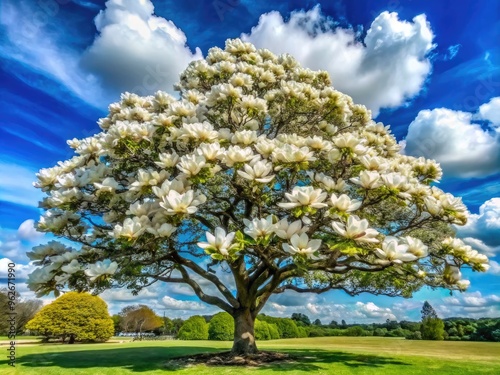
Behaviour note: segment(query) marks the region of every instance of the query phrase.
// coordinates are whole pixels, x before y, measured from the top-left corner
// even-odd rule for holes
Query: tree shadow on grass
[[[109,349],[104,348],[100,349],[83,349],[67,350],[68,346],[64,346],[66,350],[62,351],[58,351],[20,355],[16,359],[16,367],[20,366],[28,368],[38,368],[42,374],[44,372],[44,368],[55,367],[66,369],[89,369],[89,373],[92,373],[91,368],[120,368],[134,372],[143,372],[161,369],[165,369],[165,363],[170,359],[181,356],[212,352],[218,352],[222,349],[215,348],[182,346],[171,347],[163,346],[146,346],[142,347]],[[0,368],[7,365],[9,361],[1,359],[0,362]]]
[[[28,368],[38,368],[44,373],[44,368],[55,367],[66,369],[82,369],[103,368],[120,368],[134,372],[143,372],[155,370],[174,371],[190,366],[189,362],[172,360],[172,359],[203,353],[217,353],[222,351],[218,348],[180,346],[176,347],[154,346],[118,349],[80,350],[40,353],[23,355],[17,358],[16,365]],[[291,360],[260,365],[259,369],[285,372],[290,371],[311,371],[324,370],[326,365],[335,364],[340,367],[345,366],[353,368],[365,367],[382,368],[389,365],[406,366],[410,364],[388,357],[366,354],[360,354],[345,352],[316,349],[287,349],[278,351],[291,355]],[[7,360],[0,360],[0,367],[7,364]]]
[[[368,367],[373,368],[382,368],[389,365],[404,366],[410,366],[411,364],[402,361],[391,357],[367,354],[363,354],[317,349],[286,349],[282,351],[289,354],[296,359],[287,362],[271,364],[263,367],[269,370],[282,371],[282,372],[291,371],[306,371],[325,370],[324,365],[333,364],[339,365],[340,367],[344,366],[352,368]]]

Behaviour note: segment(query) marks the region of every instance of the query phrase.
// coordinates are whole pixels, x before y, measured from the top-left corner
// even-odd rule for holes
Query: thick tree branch
[[[233,308],[227,303],[218,297],[210,295],[204,293],[199,284],[190,278],[188,272],[181,266],[177,268],[181,273],[182,277],[178,278],[158,276],[152,275],[151,277],[155,278],[160,281],[171,283],[184,283],[190,286],[200,300],[206,303],[217,306],[228,313],[232,314]]]
[[[231,292],[220,280],[217,276],[211,273],[206,271],[194,262],[182,257],[176,252],[172,254],[172,259],[176,262],[190,269],[194,272],[200,276],[213,283],[230,304],[235,308],[239,308],[239,303],[237,299],[233,296]]]

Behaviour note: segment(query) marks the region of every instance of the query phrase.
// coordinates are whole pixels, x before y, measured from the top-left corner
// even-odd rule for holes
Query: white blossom
[[[158,224],[154,227],[151,227],[147,228],[147,232],[151,233],[157,237],[170,237],[177,229],[178,228],[168,223],[164,223],[162,224]]]
[[[259,161],[255,161],[250,164],[245,164],[243,167],[244,171],[238,170],[237,172],[240,176],[244,178],[252,181],[256,181],[262,183],[268,183],[274,179],[274,175],[269,175],[273,169],[273,165],[266,161],[261,160]]]
[[[317,239],[310,240],[306,233],[299,234],[301,235],[295,234],[290,238],[291,245],[287,243],[283,243],[282,247],[284,251],[292,255],[303,255],[309,258],[318,259],[318,257],[313,254],[320,248],[321,244],[321,240]]]
[[[113,232],[109,233],[117,239],[121,237],[124,237],[130,240],[138,238],[147,228],[144,221],[145,216],[140,216],[142,217],[127,218],[124,220],[123,225],[117,224],[114,228]]]
[[[414,255],[418,258],[422,258],[427,256],[428,254],[428,246],[426,245],[419,239],[408,236],[407,236],[403,238],[404,244],[405,242],[408,246],[408,252]]]
[[[273,224],[273,220],[271,215],[266,218],[260,218],[262,219],[255,218],[251,221],[247,219],[243,219],[245,226],[244,232],[254,239],[256,240],[260,237],[265,237],[275,232],[276,224]]]
[[[206,165],[206,160],[203,156],[197,155],[185,155],[180,158],[180,162],[176,166],[180,171],[184,173],[189,177],[197,175]]]
[[[306,226],[302,226],[302,220],[297,220],[291,223],[290,224],[285,217],[279,221],[276,225],[275,234],[279,237],[286,240],[290,239],[293,235],[297,234],[299,235],[306,232],[309,228]]]
[[[380,182],[381,177],[379,173],[375,171],[361,171],[358,177],[351,178],[350,181],[356,184],[361,186],[366,189],[374,189],[380,186],[381,184],[381,180]]]
[[[285,144],[284,146],[274,149],[272,153],[272,157],[273,161],[289,163],[300,162],[312,161],[316,160],[316,158],[313,151],[312,151],[307,147],[298,147],[295,145]]]
[[[114,192],[117,188],[118,190],[120,186],[116,180],[112,177],[107,177],[100,183],[95,182],[94,185],[98,190],[100,192]]]
[[[158,155],[159,161],[155,162],[155,164],[162,168],[170,168],[175,167],[179,160],[179,155],[174,151],[171,153],[161,153]]]
[[[200,242],[196,244],[200,247],[205,250],[214,250],[218,252],[224,256],[228,256],[230,251],[235,247],[235,244],[231,244],[236,234],[233,232],[226,234],[226,232],[223,228],[217,227],[215,230],[215,235],[213,235],[209,232],[206,232],[206,237],[208,242]]]
[[[164,208],[169,215],[184,214],[194,214],[198,210],[197,206],[205,202],[207,198],[201,194],[197,194],[195,197],[195,193],[193,190],[189,190],[186,192],[181,194],[174,190],[172,190],[164,197],[162,202],[160,202],[160,206]]]
[[[88,276],[92,282],[98,278],[104,275],[113,275],[117,270],[118,266],[117,262],[107,259],[103,261],[99,261],[94,264],[89,265],[89,267],[83,272]]]
[[[240,146],[231,146],[226,150],[223,161],[228,166],[232,166],[236,163],[244,163],[250,161],[258,155],[255,155],[250,147],[241,148]]]
[[[332,226],[335,231],[342,236],[346,238],[351,239],[358,242],[376,243],[380,241],[375,237],[379,234],[375,229],[369,228],[369,222],[365,219],[359,219],[356,215],[352,215],[348,217],[347,225],[339,222],[332,222]]]
[[[72,259],[71,262],[61,267],[61,271],[65,272],[67,274],[73,274],[81,270],[83,268],[77,259]]]
[[[384,264],[388,264],[392,263],[397,264],[401,264],[404,262],[408,262],[416,260],[417,256],[409,252],[408,253],[409,246],[403,243],[399,243],[398,239],[394,237],[388,236],[384,239],[382,245],[382,249],[378,248],[374,250],[375,254],[379,259],[378,263]]]
[[[297,186],[293,188],[291,193],[285,193],[285,196],[289,202],[285,203],[278,203],[278,207],[279,206],[286,209],[291,209],[302,206],[306,206],[318,209],[321,208],[327,207],[327,203],[322,203],[326,198],[328,194],[319,189],[315,189],[310,186]]]
[[[345,194],[343,194],[337,197],[337,195],[336,194],[332,194],[328,203],[334,208],[340,211],[345,212],[351,212],[356,210],[361,206],[362,202],[351,198]]]
[[[197,149],[196,151],[198,155],[202,156],[208,161],[213,161],[224,155],[225,149],[221,148],[219,143],[202,143]]]

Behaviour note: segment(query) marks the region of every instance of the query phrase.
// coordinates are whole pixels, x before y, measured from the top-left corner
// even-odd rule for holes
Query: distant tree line
[[[311,323],[310,317],[302,313],[293,313],[290,318],[281,318],[268,316],[264,314],[258,315],[255,328],[255,332],[257,340],[265,340],[287,338],[338,336],[367,336],[390,337],[402,337],[415,340],[452,340],[475,341],[500,341],[500,318],[482,318],[478,319],[466,318],[454,318],[440,319],[430,304],[426,301],[422,308],[422,322],[405,321],[399,321],[387,319],[385,323],[355,324],[347,324],[344,319],[339,323],[333,319],[329,324],[324,324],[318,319]],[[178,335],[178,339],[223,340],[232,340],[234,327],[231,316],[226,313],[220,313],[213,316],[195,316],[190,318],[182,324]]]
[[[112,316],[113,330],[108,332],[99,325],[98,333],[90,333],[81,329],[82,318],[78,316],[84,313],[91,305],[101,303],[98,297],[85,296],[90,301],[83,301],[82,296],[75,293],[69,293],[57,303],[53,303],[39,311],[42,304],[40,300],[22,300],[17,304],[19,317],[18,334],[26,333],[26,328],[31,328],[33,333],[48,337],[58,336],[62,338],[74,336],[77,341],[102,341],[111,336],[127,333],[139,336],[146,333],[158,336],[167,336],[184,340],[233,340],[234,330],[233,318],[227,313],[223,312],[213,315],[193,316],[186,320],[159,315],[146,305],[132,305],[124,307],[119,313]],[[500,318],[452,318],[440,319],[430,304],[426,300],[421,311],[422,318],[420,322],[388,320],[383,323],[357,324],[347,324],[343,319],[339,324],[335,319],[324,325],[319,319],[313,321],[304,313],[293,313],[290,318],[281,318],[258,314],[255,325],[256,340],[269,340],[291,338],[337,336],[359,336],[402,337],[415,340],[493,341],[500,342]],[[6,304],[6,292],[0,289],[0,310],[4,311]],[[110,319],[104,304],[99,319],[104,319],[102,325],[107,327],[106,319]],[[5,335],[6,326],[0,326],[0,335]],[[69,312],[71,306],[78,310],[77,315]],[[62,318],[60,324],[56,323],[60,314]],[[64,307],[64,315],[58,311]],[[90,321],[86,314],[84,321]],[[60,304],[67,299],[65,306]]]

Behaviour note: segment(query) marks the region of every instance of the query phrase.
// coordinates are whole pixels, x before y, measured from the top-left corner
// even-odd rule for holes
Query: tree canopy
[[[405,155],[387,126],[372,120],[369,110],[333,88],[327,72],[304,69],[289,55],[278,56],[237,39],[227,41],[225,49],[211,48],[206,58],[192,62],[182,74],[176,87],[179,99],[162,92],[143,97],[128,92],[109,107],[109,114],[98,122],[102,132],[87,138],[67,141],[76,156],[38,173],[37,187],[47,194],[40,206],[46,210],[37,229],[79,244],[78,250],[55,241],[34,248],[28,255],[39,267],[30,275],[28,285],[40,295],[63,289],[102,291],[108,288],[126,286],[136,293],[153,282],[186,283],[203,302],[213,304],[235,317],[235,352],[255,352],[254,319],[273,294],[289,291],[320,293],[336,288],[355,296],[361,292],[408,297],[424,285],[463,291],[470,283],[460,277],[462,266],[481,272],[488,268],[488,259],[455,237],[451,224],[464,225],[468,212],[462,201],[434,185],[443,175],[437,162]],[[230,272],[233,281],[225,283],[217,273]],[[209,258],[208,267],[199,263],[202,258]]]
[[[234,322],[232,316],[226,312],[222,312],[217,314],[216,314],[211,318],[208,330],[208,336],[209,340],[219,340],[223,341],[232,340],[234,336]]]
[[[120,313],[120,325],[123,330],[127,332],[135,332],[142,333],[140,332],[150,331],[160,327],[163,325],[163,319],[157,315],[151,308],[145,305],[134,305],[132,306],[128,306],[122,309]]]
[[[177,337],[182,340],[207,340],[209,337],[208,324],[202,316],[197,315],[191,317],[184,322],[179,331]]]
[[[45,306],[26,324],[26,328],[48,337],[53,336],[60,336],[64,342],[69,336],[71,344],[74,341],[106,341],[114,334],[114,325],[113,320],[109,315],[106,303],[100,298],[87,293],[69,292],[62,295],[51,303]]]
[[[438,316],[436,312],[432,306],[427,302],[429,301],[425,301],[422,307],[421,313],[422,317],[422,320],[429,317],[432,318],[438,318]]]

